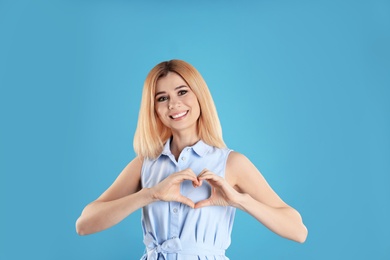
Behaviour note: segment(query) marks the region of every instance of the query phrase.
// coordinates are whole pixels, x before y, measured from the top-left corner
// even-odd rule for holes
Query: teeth
[[[178,114],[170,116],[174,119],[184,116],[187,112],[188,111],[180,113]]]

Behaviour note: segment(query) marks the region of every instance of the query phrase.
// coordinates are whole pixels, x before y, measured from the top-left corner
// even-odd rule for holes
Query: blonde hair
[[[199,72],[190,64],[181,60],[172,60],[159,63],[149,72],[144,83],[140,108],[137,127],[134,137],[133,147],[138,156],[155,159],[161,152],[165,143],[172,135],[171,130],[162,123],[155,110],[155,100],[156,86],[158,79],[166,76],[169,72],[173,72],[181,76],[197,97],[200,108],[200,116],[198,120],[197,129],[199,137],[207,144],[220,148],[226,147],[222,137],[222,130],[214,102],[206,83]]]

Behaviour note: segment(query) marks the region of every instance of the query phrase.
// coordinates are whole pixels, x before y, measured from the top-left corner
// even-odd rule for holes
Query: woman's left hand
[[[211,186],[211,196],[207,199],[200,201],[195,204],[195,208],[199,208],[207,206],[230,206],[237,207],[237,202],[238,197],[243,194],[241,194],[234,189],[225,179],[206,169],[205,169],[198,175],[199,185],[200,187],[205,179]]]

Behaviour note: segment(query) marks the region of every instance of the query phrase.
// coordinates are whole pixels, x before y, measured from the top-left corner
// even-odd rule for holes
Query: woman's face
[[[197,97],[183,79],[177,74],[173,72],[169,72],[166,76],[161,78],[157,81],[155,99],[155,110],[163,124],[171,129],[173,133],[186,131],[186,134],[196,134],[197,121],[200,115],[200,108]]]

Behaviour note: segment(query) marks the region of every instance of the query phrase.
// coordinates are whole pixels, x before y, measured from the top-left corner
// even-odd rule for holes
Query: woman
[[[142,223],[146,252],[142,259],[228,259],[224,254],[230,243],[230,237],[236,207],[247,212],[272,231],[286,238],[303,243],[307,235],[307,231],[298,212],[281,200],[268,184],[256,167],[243,155],[226,148],[222,138],[222,132],[216,110],[208,87],[199,73],[192,65],[180,60],[173,60],[157,64],[148,74],[144,86],[137,128],[134,139],[134,148],[138,156],[127,165],[114,182],[98,199],[86,206],[76,223],[77,234],[84,235],[100,231],[115,225],[137,209],[142,208]]]

